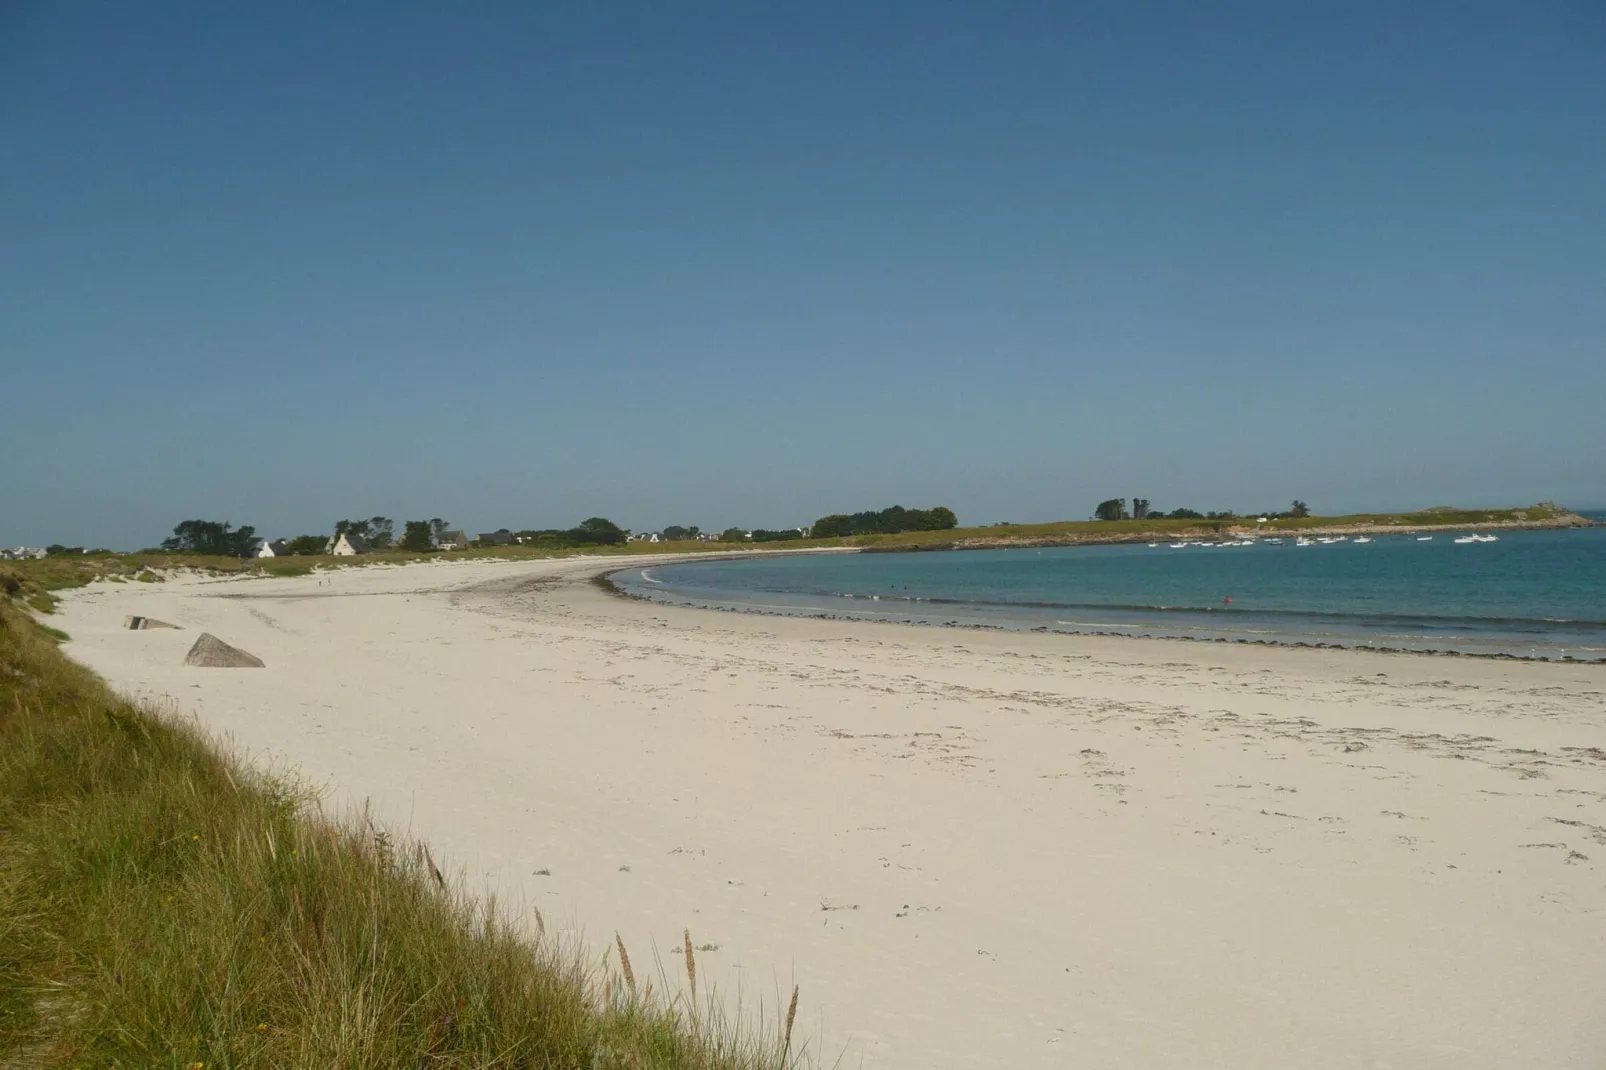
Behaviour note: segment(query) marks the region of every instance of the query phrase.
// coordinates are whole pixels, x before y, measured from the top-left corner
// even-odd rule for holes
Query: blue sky
[[[1606,505],[1606,9],[1597,3],[686,4],[222,5],[7,4],[0,24],[0,542],[150,546],[186,517],[225,519],[274,535],[326,530],[340,516],[444,517],[469,528],[564,526],[598,513],[629,527],[800,524],[833,510],[950,504],[967,524],[1083,517],[1104,497],[1142,495],[1165,507],[1265,509],[1299,496],[1320,511],[1556,500]]]

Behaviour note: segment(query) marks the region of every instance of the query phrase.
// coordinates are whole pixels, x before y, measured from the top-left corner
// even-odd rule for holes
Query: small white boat
[[[1301,537],[1296,540],[1295,546],[1303,547],[1313,545],[1312,541],[1307,538]]]
[[[1179,549],[1188,547],[1190,544],[1186,542],[1178,542],[1176,543],[1170,544],[1170,548]]]
[[[1363,537],[1358,537],[1353,540],[1355,544],[1367,544],[1373,541],[1370,537],[1361,536]]]
[[[1155,548],[1160,545],[1156,542],[1152,542],[1146,545],[1150,548]]]
[[[1476,535],[1469,535],[1468,536],[1458,537],[1453,540],[1455,544],[1473,544],[1481,541]]]
[[[1421,542],[1432,541],[1433,537],[1431,536],[1420,536],[1415,540]]]
[[[1497,536],[1488,534],[1484,535],[1474,536],[1478,542],[1485,543],[1497,542],[1499,540]]]

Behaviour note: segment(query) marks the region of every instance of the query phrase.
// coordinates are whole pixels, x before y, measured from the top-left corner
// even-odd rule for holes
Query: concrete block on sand
[[[125,628],[132,630],[159,629],[178,629],[179,626],[151,618],[134,615],[125,617],[124,624]]]
[[[186,655],[184,663],[191,666],[206,667],[264,667],[264,662],[247,652],[228,645],[209,633],[202,633]]]

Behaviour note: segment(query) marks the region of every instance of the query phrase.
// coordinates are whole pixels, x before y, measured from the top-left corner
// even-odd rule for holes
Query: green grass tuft
[[[117,698],[93,674],[69,661],[19,611],[0,601],[0,1066],[416,1067],[645,1068],[763,1068],[797,1065],[780,1035],[747,1033],[684,996],[629,991],[574,945],[536,934],[442,879],[425,851],[365,822],[322,818],[304,789],[237,766],[189,727]]]
[[[39,590],[28,593],[23,600],[31,608],[40,613],[49,614],[53,613],[59,600],[56,596],[47,591]]]

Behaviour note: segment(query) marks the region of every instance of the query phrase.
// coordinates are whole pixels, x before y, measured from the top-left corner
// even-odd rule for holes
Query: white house
[[[269,558],[287,555],[287,544],[285,540],[277,539],[275,540],[264,540],[259,546],[255,555],[259,558]]]
[[[335,537],[331,537],[325,548],[325,553],[337,556],[353,556],[370,552],[371,549],[365,538],[360,535],[348,532]]]

